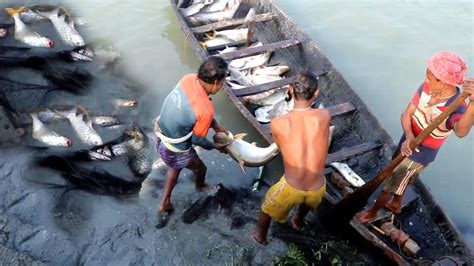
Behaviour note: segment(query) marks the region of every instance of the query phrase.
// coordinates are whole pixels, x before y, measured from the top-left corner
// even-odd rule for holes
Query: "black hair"
[[[224,79],[227,74],[228,66],[228,65],[222,58],[215,56],[209,56],[200,66],[198,72],[198,78],[203,81],[209,84],[211,84],[217,81]]]
[[[303,71],[299,72],[296,76],[296,81],[292,84],[294,92],[294,95],[296,99],[303,99],[307,100],[311,99],[311,98],[318,89],[318,77],[313,74],[309,72]]]

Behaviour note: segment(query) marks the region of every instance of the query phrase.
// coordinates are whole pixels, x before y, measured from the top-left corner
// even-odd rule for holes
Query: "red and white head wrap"
[[[463,84],[467,71],[467,67],[465,63],[461,57],[455,53],[443,51],[435,54],[428,60],[428,64],[427,68],[433,73],[436,78],[445,83],[455,86]]]

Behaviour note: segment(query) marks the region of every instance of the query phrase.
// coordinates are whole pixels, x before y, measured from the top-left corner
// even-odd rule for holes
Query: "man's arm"
[[[474,78],[470,78],[472,79],[467,79],[463,85],[463,91],[469,93],[470,95],[469,99],[470,101],[468,106],[465,112],[461,117],[458,122],[454,124],[454,131],[456,135],[457,136],[461,138],[467,136],[474,123]]]
[[[414,114],[416,110],[417,107],[412,103],[410,103],[402,114],[401,117],[401,122],[402,128],[405,134],[406,140],[402,143],[401,147],[401,151],[403,155],[410,156],[412,153],[412,149],[411,151],[410,146],[411,142],[415,139],[415,137],[412,131],[411,122],[411,118]]]
[[[216,119],[213,119],[211,124],[211,128],[213,128],[215,132],[223,132],[227,134],[229,131],[221,126],[220,125],[217,121]]]

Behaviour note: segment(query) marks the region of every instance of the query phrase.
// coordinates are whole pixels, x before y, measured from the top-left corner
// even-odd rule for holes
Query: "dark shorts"
[[[188,151],[182,152],[175,152],[168,149],[163,143],[159,141],[156,145],[157,150],[159,153],[161,158],[165,164],[171,168],[178,170],[187,167],[196,157],[197,159],[197,154],[194,148],[191,147]]]

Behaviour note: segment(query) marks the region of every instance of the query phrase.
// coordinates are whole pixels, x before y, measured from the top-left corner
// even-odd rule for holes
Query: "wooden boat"
[[[284,86],[293,82],[295,73],[300,70],[306,70],[318,75],[328,73],[320,82],[320,93],[315,106],[322,102],[331,114],[336,130],[327,160],[328,165],[333,162],[347,162],[355,172],[366,180],[374,176],[388,163],[396,145],[365,104],[313,41],[271,0],[242,0],[238,10],[231,19],[225,19],[203,25],[195,25],[180,12],[180,8],[187,7],[192,1],[170,1],[189,45],[201,61],[227,46],[238,46],[242,49],[218,55],[228,61],[265,52],[274,52],[268,64],[278,63],[291,66],[286,78],[276,81],[243,88],[236,90],[225,84],[224,91],[235,106],[269,144],[273,141],[268,124],[261,124],[255,119],[253,107],[244,103],[241,97],[256,94]],[[402,213],[394,220],[399,222],[402,229],[414,242],[405,247],[402,243],[394,243],[387,234],[380,229],[382,224],[391,224],[391,213],[384,212],[372,223],[364,225],[352,218],[351,226],[368,241],[381,250],[396,263],[402,265],[418,263],[422,260],[434,262],[451,257],[468,264],[472,263],[472,253],[459,232],[422,182],[418,180],[405,196]],[[244,24],[253,25],[253,34],[252,41],[258,40],[265,45],[258,47],[246,47],[247,41],[235,42],[225,45],[203,48],[200,44],[206,33],[211,33],[215,30],[232,29]],[[342,190],[338,188],[336,183],[328,182],[326,198],[333,205],[342,198]],[[254,8],[256,12],[250,23],[245,17],[250,8]],[[327,166],[326,174],[334,175],[334,168]],[[404,254],[406,250],[410,255]]]

